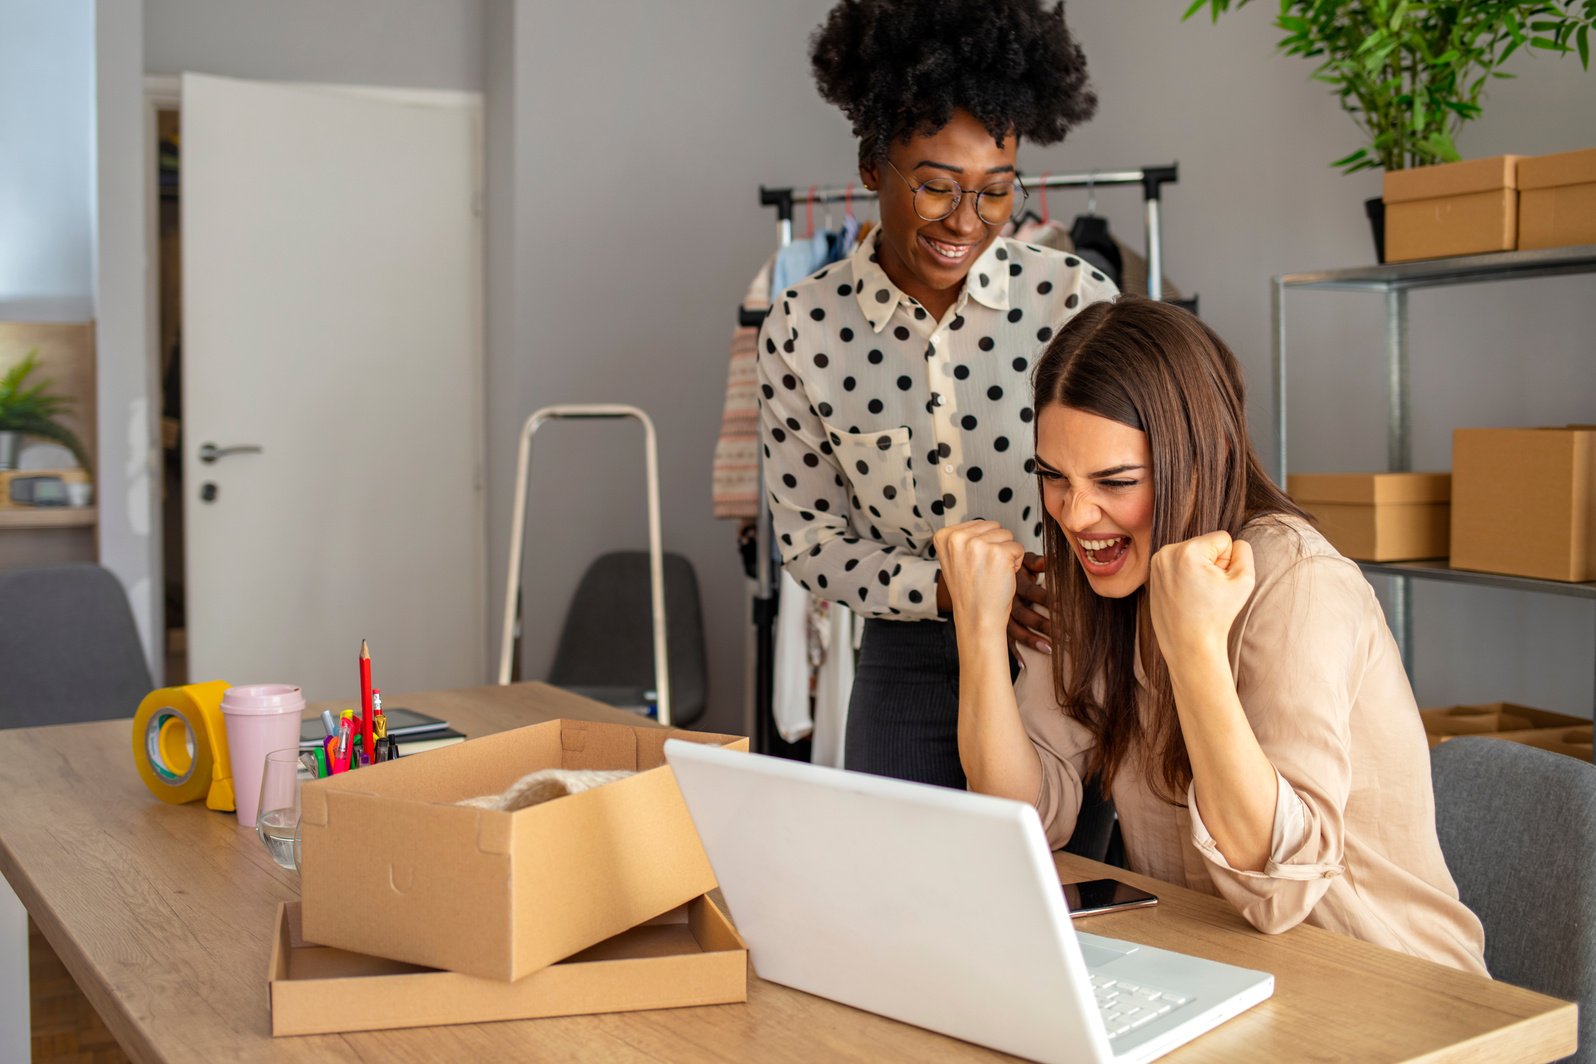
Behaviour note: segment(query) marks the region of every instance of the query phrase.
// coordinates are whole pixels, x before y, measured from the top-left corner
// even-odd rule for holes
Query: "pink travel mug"
[[[238,822],[242,827],[254,827],[256,823],[265,756],[275,750],[297,750],[305,701],[300,687],[281,684],[260,684],[230,687],[222,697],[221,709],[224,716]]]

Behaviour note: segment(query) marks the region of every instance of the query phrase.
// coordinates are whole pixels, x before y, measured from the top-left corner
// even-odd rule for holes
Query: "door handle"
[[[200,446],[198,456],[201,461],[209,464],[229,455],[251,453],[263,453],[263,447],[256,445],[243,445],[221,448],[213,443],[207,442]]]

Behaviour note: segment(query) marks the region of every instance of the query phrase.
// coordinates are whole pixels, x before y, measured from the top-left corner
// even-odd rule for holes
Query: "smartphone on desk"
[[[1154,905],[1158,902],[1156,896],[1126,883],[1111,879],[1099,879],[1075,883],[1063,884],[1062,888],[1072,918]]]

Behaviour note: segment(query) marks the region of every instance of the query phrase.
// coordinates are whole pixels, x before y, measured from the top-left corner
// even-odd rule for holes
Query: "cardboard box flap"
[[[1446,503],[1451,497],[1451,473],[1436,472],[1432,473],[1400,473],[1288,474],[1288,493],[1294,501],[1305,504],[1317,502],[1380,505],[1415,503]]]
[[[1596,183],[1596,147],[1580,150],[1520,159],[1518,171],[1518,187],[1522,190],[1539,189],[1586,183]]]
[[[1386,204],[1517,188],[1517,170],[1520,157],[1516,155],[1504,155],[1495,157],[1388,172],[1384,174],[1383,199]]]

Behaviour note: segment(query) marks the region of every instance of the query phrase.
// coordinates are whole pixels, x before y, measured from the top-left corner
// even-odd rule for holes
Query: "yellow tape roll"
[[[219,680],[206,683],[164,688],[151,692],[140,704],[133,720],[132,747],[135,767],[148,789],[164,801],[178,805],[204,797],[209,808],[227,812],[235,809],[224,719],[219,705],[230,684]]]

